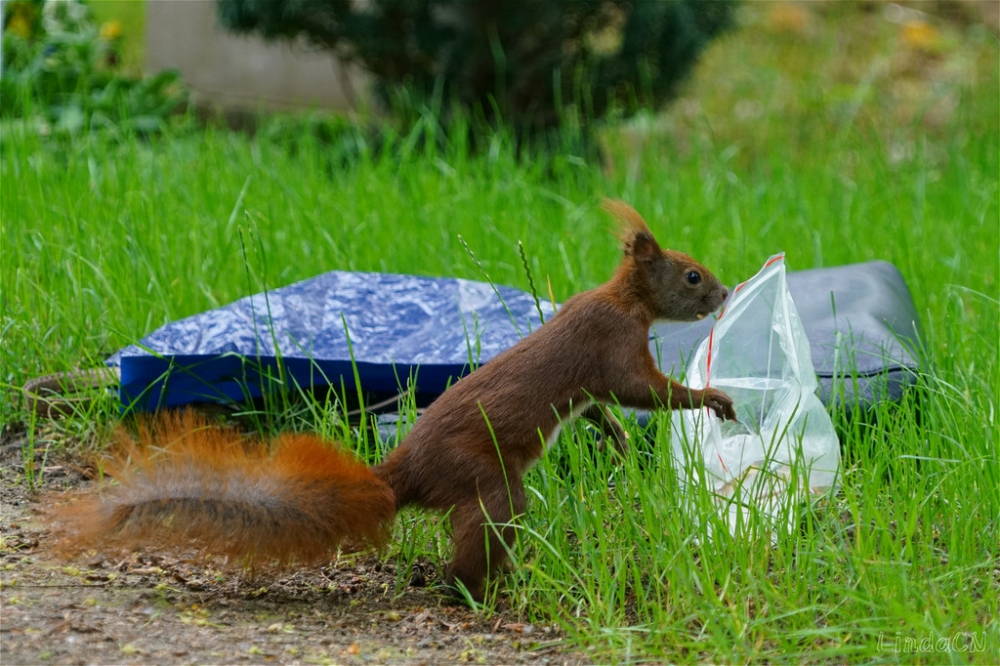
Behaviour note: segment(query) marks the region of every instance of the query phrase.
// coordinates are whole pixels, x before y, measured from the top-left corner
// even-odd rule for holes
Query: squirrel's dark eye
[[[686,274],[685,278],[688,283],[692,285],[698,285],[701,281],[701,277],[699,273],[695,271],[691,271]]]

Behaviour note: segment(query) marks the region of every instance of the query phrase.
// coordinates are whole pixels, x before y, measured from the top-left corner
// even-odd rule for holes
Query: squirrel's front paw
[[[713,410],[718,417],[725,420],[737,421],[732,399],[723,392],[713,388],[707,388],[703,390],[702,405]]]

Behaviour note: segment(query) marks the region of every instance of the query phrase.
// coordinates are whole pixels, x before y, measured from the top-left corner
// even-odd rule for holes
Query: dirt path
[[[477,614],[430,589],[410,586],[398,598],[394,593],[396,575],[393,566],[370,558],[341,567],[286,574],[250,581],[177,558],[134,556],[119,562],[102,558],[68,563],[53,559],[45,551],[46,533],[38,518],[45,492],[88,483],[72,461],[47,459],[41,495],[27,491],[19,438],[3,432],[0,443],[0,664],[169,664],[214,663],[349,664],[528,663],[577,664],[587,662],[586,655],[567,650],[555,628],[526,625],[505,613]],[[36,455],[40,470],[44,451]]]

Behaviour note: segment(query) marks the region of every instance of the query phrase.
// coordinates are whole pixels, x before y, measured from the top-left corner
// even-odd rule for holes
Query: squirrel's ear
[[[650,232],[639,232],[635,236],[630,245],[626,247],[625,251],[627,255],[633,256],[636,260],[644,263],[662,257],[662,253],[658,244]]]
[[[602,208],[614,218],[617,224],[617,235],[622,244],[625,255],[632,256],[641,261],[649,260],[661,255],[661,250],[644,220],[634,208],[622,201],[605,199],[602,203]]]

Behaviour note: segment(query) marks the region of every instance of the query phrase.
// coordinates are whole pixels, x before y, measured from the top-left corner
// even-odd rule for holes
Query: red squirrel
[[[310,435],[281,435],[271,453],[247,445],[237,432],[211,426],[190,413],[164,417],[140,434],[145,447],[132,447],[129,464],[111,473],[120,483],[103,497],[87,500],[62,517],[71,550],[187,546],[206,553],[234,556],[248,563],[278,560],[300,564],[322,561],[346,543],[384,544],[398,509],[411,505],[450,512],[455,547],[446,582],[454,588],[459,580],[473,600],[482,601],[488,576],[504,564],[515,534],[510,522],[526,508],[523,477],[568,420],[582,415],[600,422],[606,430],[619,431],[602,403],[614,403],[639,409],[708,407],[720,418],[736,420],[731,399],[715,388],[690,389],[661,374],[648,348],[648,330],[656,319],[696,321],[719,309],[728,292],[709,271],[684,253],[662,249],[639,214],[623,201],[605,201],[604,208],[617,220],[625,257],[612,278],[603,285],[570,298],[547,323],[452,386],[427,409],[401,443],[381,463],[369,468],[349,454]]]

